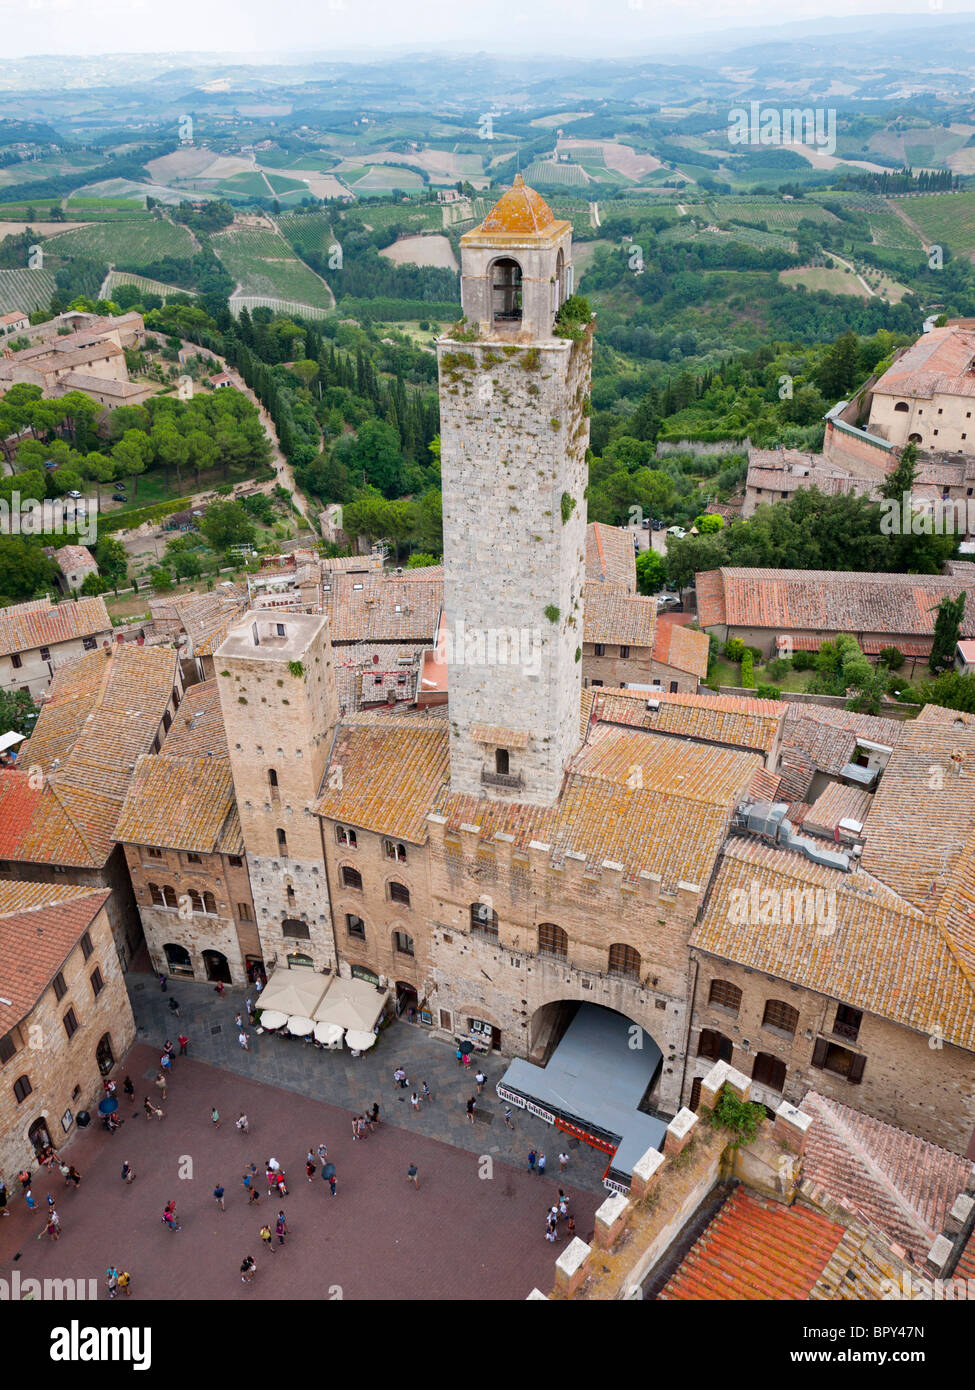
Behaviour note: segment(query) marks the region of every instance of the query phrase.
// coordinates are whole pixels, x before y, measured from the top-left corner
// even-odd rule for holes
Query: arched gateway
[[[533,1016],[529,1031],[532,1060],[514,1059],[497,1087],[498,1096],[607,1154],[608,1162],[603,1182],[611,1190],[628,1191],[634,1165],[649,1148],[661,1147],[667,1124],[650,1111],[649,1098],[663,1065],[662,1051],[643,1027],[617,1011],[586,1002],[559,1000],[540,1007]]]

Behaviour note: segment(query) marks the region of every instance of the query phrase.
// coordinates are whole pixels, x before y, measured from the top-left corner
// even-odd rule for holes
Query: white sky
[[[320,56],[358,54],[400,47],[422,51],[446,43],[490,51],[559,54],[651,55],[656,47],[722,30],[784,24],[833,16],[845,18],[896,13],[917,16],[973,13],[973,0],[789,0],[681,0],[525,0],[491,0],[485,5],[466,0],[164,0],[0,0],[0,62],[33,54],[164,53],[234,53],[256,58],[293,53]]]

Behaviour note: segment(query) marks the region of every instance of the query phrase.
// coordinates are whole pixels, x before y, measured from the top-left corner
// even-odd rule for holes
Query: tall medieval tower
[[[319,819],[313,811],[322,783],[328,753],[338,720],[338,703],[327,617],[256,608],[231,628],[214,656],[235,791],[265,964],[312,964],[315,969],[337,968]]]
[[[518,177],[481,224],[461,237],[463,328],[438,340],[445,577],[445,657],[448,662],[451,790],[457,793],[551,805],[560,793],[565,764],[578,745],[581,669],[591,335],[588,325],[570,338],[556,334],[556,313],[572,291],[571,223],[556,220],[544,200]]]

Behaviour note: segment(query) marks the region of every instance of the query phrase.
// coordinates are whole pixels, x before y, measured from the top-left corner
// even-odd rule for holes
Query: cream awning
[[[324,998],[315,1010],[313,1016],[316,1022],[337,1023],[341,1028],[370,1033],[380,1017],[387,998],[387,993],[364,981],[357,979],[334,978]]]
[[[311,970],[295,970],[279,967],[272,972],[266,985],[255,1002],[257,1007],[262,1010],[270,1009],[290,1017],[296,1015],[312,1018],[327,988],[327,978]]]

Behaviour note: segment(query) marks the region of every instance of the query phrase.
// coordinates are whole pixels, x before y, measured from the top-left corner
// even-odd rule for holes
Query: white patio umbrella
[[[339,1025],[334,1023],[320,1022],[315,1025],[314,1032],[316,1040],[327,1046],[332,1046],[341,1042],[345,1030]]]
[[[376,1035],[371,1032],[366,1032],[352,1029],[347,1031],[345,1039],[347,1046],[358,1051],[364,1051],[369,1049],[376,1041]]]
[[[265,1029],[275,1030],[285,1026],[288,1021],[288,1015],[272,1010],[263,1010],[261,1016],[261,1026]]]
[[[293,1035],[299,1037],[304,1037],[312,1033],[315,1025],[311,1019],[297,1015],[288,1018],[288,1031]]]

